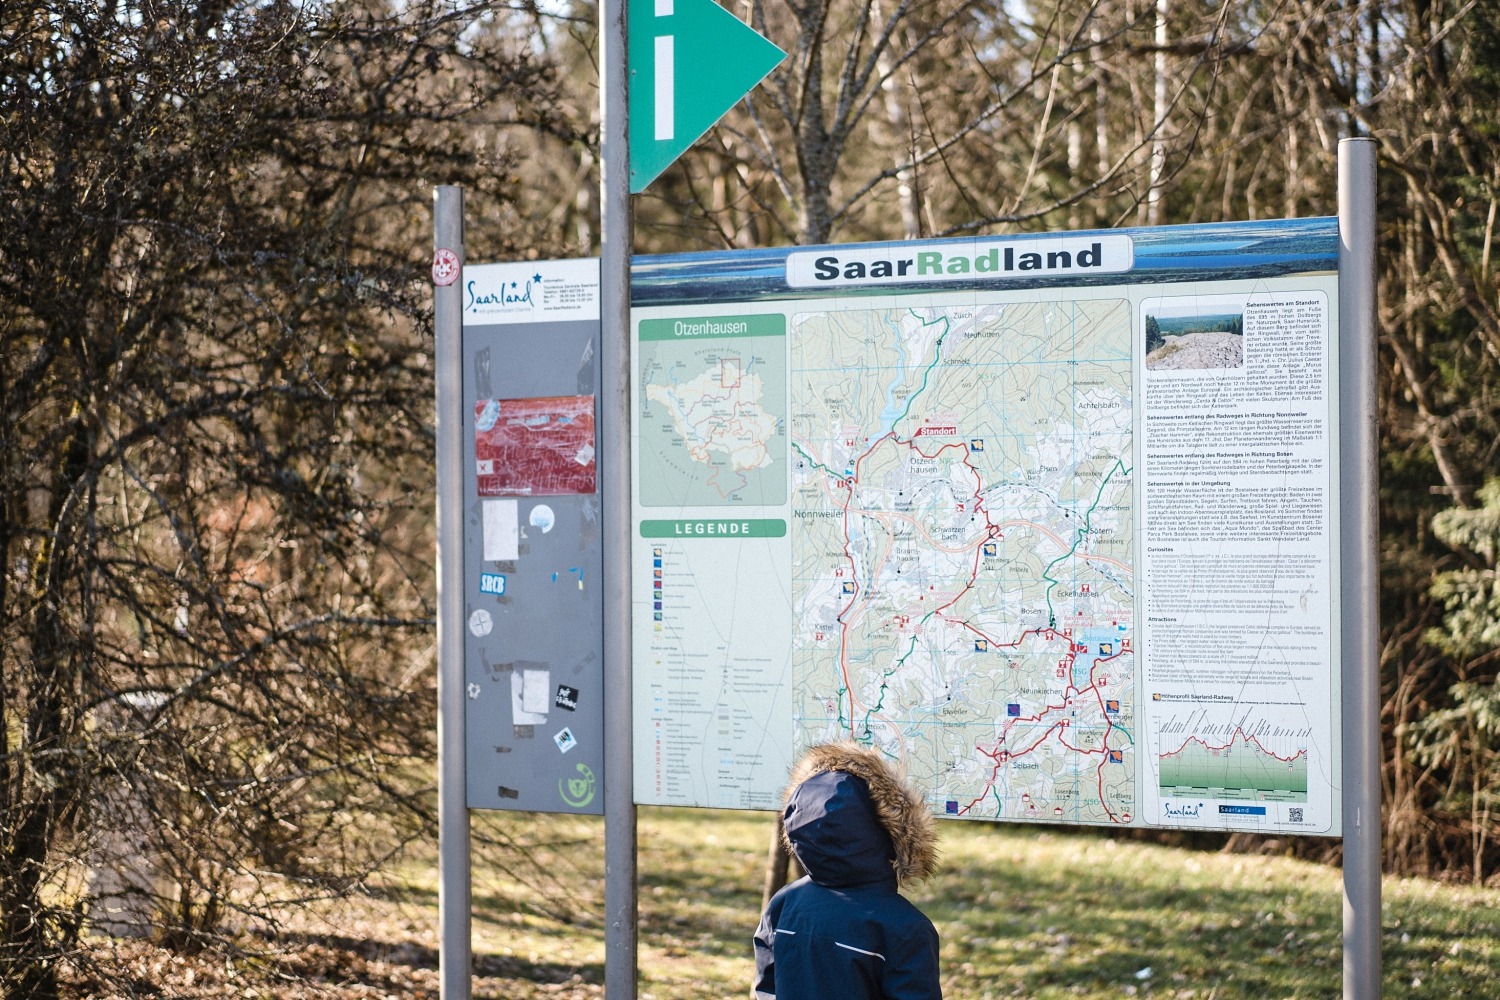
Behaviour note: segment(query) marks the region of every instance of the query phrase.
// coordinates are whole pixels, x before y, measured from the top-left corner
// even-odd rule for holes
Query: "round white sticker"
[[[490,633],[493,627],[493,620],[490,612],[484,609],[477,609],[469,616],[469,628],[472,634],[478,637],[483,637]]]
[[[555,514],[551,507],[545,504],[539,504],[530,511],[529,522],[531,526],[539,528],[544,534],[550,531],[555,523]]]

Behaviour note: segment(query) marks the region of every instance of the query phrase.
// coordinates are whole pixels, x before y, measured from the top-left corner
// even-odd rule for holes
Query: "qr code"
[[[1288,807],[1288,814],[1289,822],[1294,823],[1301,823],[1304,821],[1303,817],[1304,811],[1302,807]]]

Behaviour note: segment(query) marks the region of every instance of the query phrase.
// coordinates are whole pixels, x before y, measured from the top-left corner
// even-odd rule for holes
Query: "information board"
[[[600,381],[599,267],[597,259],[473,265],[463,270],[464,554],[467,801],[470,808],[602,814],[604,685],[603,680],[600,497],[597,482],[596,398]]]
[[[640,803],[775,809],[794,756],[809,743],[852,737],[899,759],[940,817],[1340,835],[1337,220],[1316,219],[638,258],[633,269],[633,555],[635,799]]]

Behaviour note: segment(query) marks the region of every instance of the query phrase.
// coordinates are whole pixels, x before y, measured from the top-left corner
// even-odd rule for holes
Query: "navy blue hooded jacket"
[[[756,977],[755,1000],[940,1000],[938,934],[929,919],[898,893],[899,877],[927,877],[936,865],[931,818],[919,797],[894,774],[876,752],[851,744],[836,744],[813,748],[794,773],[794,784],[783,813],[787,842],[807,875],[778,892],[769,903],[755,935]]]

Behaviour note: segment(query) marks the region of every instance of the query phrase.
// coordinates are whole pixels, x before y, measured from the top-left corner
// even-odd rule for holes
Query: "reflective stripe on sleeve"
[[[885,956],[877,952],[867,950],[843,943],[835,941],[835,945],[842,948],[859,953],[875,957],[885,961]]]

